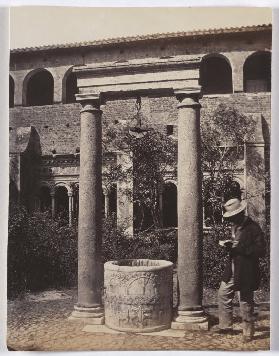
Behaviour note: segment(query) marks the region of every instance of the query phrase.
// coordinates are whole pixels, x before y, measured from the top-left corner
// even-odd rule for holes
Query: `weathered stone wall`
[[[80,118],[79,114],[80,104],[59,104],[55,105],[30,107],[17,107],[10,109],[10,126],[14,131],[17,127],[34,125],[40,136],[43,155],[50,154],[53,149],[58,153],[75,153],[76,149],[80,144],[79,140],[80,132],[79,122]],[[241,113],[261,113],[270,124],[271,108],[271,97],[270,93],[251,94],[243,93],[229,95],[212,95],[204,96],[201,100],[201,118],[208,116],[222,103],[236,107]],[[146,120],[146,124],[155,127],[160,130],[165,130],[167,125],[177,125],[177,101],[175,97],[142,97],[142,112]],[[129,120],[136,114],[135,103],[135,99],[129,99],[115,100],[107,101],[103,108],[103,120],[112,124],[116,121]]]
[[[79,114],[80,108],[80,104],[62,104],[60,105],[34,106],[35,107],[17,107],[10,109],[10,126],[13,130],[17,127],[34,125],[39,134],[41,143],[42,153],[43,155],[50,154],[54,148],[59,153],[75,153],[76,149],[80,144],[79,140],[80,134],[80,124],[79,122],[80,118]]]

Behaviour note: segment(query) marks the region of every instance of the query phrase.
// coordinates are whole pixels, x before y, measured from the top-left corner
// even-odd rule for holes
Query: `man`
[[[253,316],[254,308],[254,300],[253,291],[258,289],[260,280],[259,265],[259,257],[264,256],[265,250],[265,244],[262,230],[257,223],[249,217],[245,215],[246,203],[237,198],[227,200],[224,206],[225,212],[223,215],[224,219],[231,223],[232,231],[232,236],[231,240],[221,241],[218,243],[228,251],[228,262],[222,277],[222,281],[218,292],[219,324],[217,332],[221,334],[228,334],[233,332],[232,324],[232,303],[235,291],[238,291],[241,315],[243,323],[243,339],[245,342],[253,340],[254,330],[254,320]]]

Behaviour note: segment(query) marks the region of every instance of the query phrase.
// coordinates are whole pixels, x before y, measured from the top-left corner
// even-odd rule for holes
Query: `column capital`
[[[201,86],[193,88],[177,89],[173,90],[176,97],[179,102],[177,106],[178,108],[189,107],[194,107],[198,108],[201,106],[199,102],[199,98],[201,97]]]
[[[100,95],[95,93],[83,93],[79,94],[76,94],[76,101],[81,103],[82,107],[81,111],[79,112],[91,112],[95,111],[102,112],[102,110],[100,108]]]

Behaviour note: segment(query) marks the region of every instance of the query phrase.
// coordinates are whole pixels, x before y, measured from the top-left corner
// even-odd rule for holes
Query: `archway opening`
[[[63,219],[67,219],[68,221],[69,211],[69,200],[67,188],[63,186],[57,186],[55,190],[55,204],[56,216],[58,216],[62,218]]]
[[[75,103],[76,101],[75,94],[79,93],[78,92],[77,83],[77,78],[75,73],[71,72],[71,73],[67,75],[65,87],[65,97],[64,102],[67,103]]]
[[[247,58],[245,62],[243,70],[244,84],[244,91],[249,93],[266,92],[271,92],[271,55],[268,51],[263,53],[258,53],[254,54]]]
[[[201,64],[200,73],[200,85],[202,86],[202,90],[204,94],[225,94],[233,92],[232,75],[232,70],[230,65],[224,57],[218,56],[210,56],[203,59]]]
[[[41,187],[39,192],[40,208],[41,211],[47,211],[51,209],[51,199],[50,188],[46,186],[42,186],[44,187]]]
[[[10,74],[9,79],[9,107],[12,108],[14,107],[14,81],[12,77],[11,76]]]
[[[27,106],[36,106],[49,105],[53,104],[54,86],[54,81],[51,73],[44,69],[32,75],[27,84],[26,103]]]
[[[14,181],[12,180],[10,180],[9,187],[9,201],[10,205],[12,203],[16,203],[18,202],[18,198],[19,196],[17,187]]]
[[[177,188],[175,184],[170,182],[171,183],[167,183],[164,185],[163,194],[163,227],[177,227]]]
[[[78,185],[74,185],[73,190],[73,218],[76,220],[78,220],[79,208],[79,185],[77,184]]]
[[[117,219],[117,187],[115,183],[111,188],[109,193],[108,202],[109,206],[108,207],[108,214],[116,219]]]

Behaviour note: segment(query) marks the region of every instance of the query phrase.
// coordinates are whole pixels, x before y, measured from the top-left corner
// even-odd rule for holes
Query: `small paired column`
[[[102,136],[101,113],[99,99],[96,95],[76,95],[77,99],[82,105],[80,121],[81,134],[80,141],[80,169],[79,192],[79,215],[78,238],[78,300],[71,317],[71,319],[85,320],[88,324],[104,324],[104,316],[101,297],[103,282],[103,271],[101,263],[102,223]]]
[[[200,142],[200,105],[198,100],[199,96],[199,91],[180,91],[175,93],[179,102],[178,106],[178,289],[179,293],[178,298],[178,312],[172,324],[172,328],[177,329],[208,329],[208,321],[203,312],[202,303],[203,282],[202,277],[202,241],[203,237],[202,214],[202,182],[200,153],[201,149]]]
[[[50,193],[51,199],[51,210],[52,218],[56,217],[55,216],[55,188],[53,188]]]
[[[107,218],[109,214],[109,193],[108,189],[103,189],[104,198],[104,202],[105,216]]]
[[[72,226],[72,221],[73,205],[73,193],[74,192],[70,191],[68,193],[68,200],[69,208],[68,206],[69,216],[69,226]]]
[[[131,177],[129,173],[132,169],[133,165],[133,160],[132,153],[127,151],[118,151],[117,154],[117,163],[121,168],[126,177],[118,180],[117,185],[117,224],[120,225],[125,226],[125,230],[131,237],[133,234],[133,202],[131,198],[132,193],[133,189],[133,182]]]

